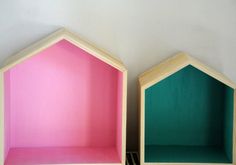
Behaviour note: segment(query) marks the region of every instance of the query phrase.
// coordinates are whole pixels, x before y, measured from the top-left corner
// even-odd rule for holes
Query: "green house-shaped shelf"
[[[125,165],[126,139],[126,108],[127,70],[121,61],[107,53],[95,47],[81,39],[76,35],[64,29],[60,29],[52,34],[24,49],[6,61],[0,70],[0,150],[0,165],[33,165],[46,164],[54,165],[58,164],[69,165]]]
[[[232,164],[236,163],[235,156],[235,122],[234,118],[235,114],[235,91],[236,85],[226,77],[203,64],[194,58],[184,53],[180,53],[175,56],[170,58],[142,74],[139,76],[140,102],[140,155],[141,165],[145,165],[189,164]]]

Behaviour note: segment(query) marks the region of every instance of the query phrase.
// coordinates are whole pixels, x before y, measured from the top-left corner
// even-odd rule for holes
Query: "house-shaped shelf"
[[[154,67],[139,76],[140,102],[140,153],[141,165],[174,164],[193,164],[197,163],[204,164],[231,164],[235,163],[235,141],[234,128],[235,122],[234,118],[235,110],[235,91],[236,85],[223,75],[206,66],[194,58],[183,53],[180,53],[175,56]]]
[[[125,165],[126,106],[127,71],[122,62],[103,51],[80,39],[79,37],[64,29],[61,29],[20,52],[7,61],[5,65],[1,68],[1,95],[0,99],[1,103],[0,116],[0,165],[17,165],[60,164],[67,165],[76,164]]]

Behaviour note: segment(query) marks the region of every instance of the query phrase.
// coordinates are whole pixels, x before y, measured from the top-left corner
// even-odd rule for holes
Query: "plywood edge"
[[[79,37],[73,33],[65,29],[64,34],[65,39],[79,47],[97,58],[109,64],[115,68],[123,72],[123,71],[127,71],[127,70],[122,62],[116,57],[92,45],[91,43],[87,42]]]
[[[126,136],[127,120],[127,81],[128,75],[127,71],[124,71],[123,74],[123,86],[122,90],[123,88],[122,95],[122,155],[121,153],[122,157],[122,165],[125,165],[126,161]]]
[[[65,30],[66,29],[62,28],[48,36],[34,43],[30,46],[20,51],[6,60],[6,61],[3,65],[1,69],[3,71],[5,71],[13,67],[19,63],[20,63],[34,55],[45,49],[59,41],[63,39],[63,34]]]
[[[141,87],[139,81],[137,81],[137,92],[138,92],[137,94],[138,98],[137,96],[138,108],[138,118],[137,116],[138,120],[138,145],[139,143],[138,147],[138,151],[139,159],[141,161],[140,157],[141,158],[142,151],[141,153],[141,119],[142,121],[141,114],[141,103],[142,105],[141,100]]]
[[[173,163],[169,162],[171,163],[145,163],[141,165],[234,165],[231,163],[187,163],[189,162],[183,163]]]
[[[234,89],[236,89],[236,84],[224,75],[223,74],[218,72],[206,65],[205,65],[197,59],[190,56],[189,55],[190,63],[191,65],[205,73],[210,76],[221,82],[226,85]]]
[[[120,60],[101,50],[81,39],[76,35],[69,31],[64,28],[62,28],[33,44],[30,46],[20,51],[6,60],[6,61],[1,68],[1,71],[5,71],[11,68],[27,59],[45,49],[51,46],[57,42],[64,39],[68,41],[82,49],[101,60],[119,70],[123,72],[123,71],[127,71],[127,70],[124,65]]]
[[[233,111],[233,157],[232,155],[233,159],[234,160],[232,160],[235,165],[236,163],[236,89],[234,89],[233,108],[234,108]]]
[[[186,66],[190,64],[189,55],[183,52],[181,52],[166,60],[150,69],[139,76],[139,81],[141,86],[145,86],[145,88],[147,88],[158,82],[176,72]]]
[[[139,87],[140,89],[139,88],[140,96],[140,108],[139,112],[140,118],[140,126],[139,124],[140,130],[140,164],[143,164],[144,163],[145,151],[145,142],[144,137],[145,139],[145,111],[144,113],[145,109],[145,88],[141,86]]]
[[[236,84],[224,75],[218,72],[204,64],[195,58],[194,58],[183,52],[181,52],[168,59],[148,70],[139,76],[139,81],[141,85],[141,86],[145,86],[145,88],[147,88],[162,80],[167,77],[188,65],[191,65],[197,69],[198,69],[210,76],[221,82],[234,89],[236,89]]]
[[[4,145],[5,147],[4,142],[4,104],[3,85],[4,81],[3,83],[3,74],[4,73],[0,72],[0,164],[3,165],[4,163]]]

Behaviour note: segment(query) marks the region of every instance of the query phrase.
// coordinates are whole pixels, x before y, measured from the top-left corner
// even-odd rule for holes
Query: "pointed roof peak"
[[[191,65],[197,69],[212,77],[221,82],[234,89],[236,89],[236,84],[222,74],[207,66],[195,58],[191,56],[184,52],[180,52],[175,55],[165,60],[159,64],[153,67],[139,76],[139,82],[142,87],[147,88],[155,84],[169,76],[189,65]]]
[[[64,39],[87,52],[92,55],[104,62],[112,66],[121,71],[126,71],[126,69],[122,62],[117,58],[111,55],[103,50],[97,48],[90,43],[87,42],[82,39],[74,33],[73,33],[65,28],[60,28],[60,29],[51,34],[28,47],[20,51],[6,60],[5,64],[1,67],[1,71],[5,71],[13,67],[19,63],[20,63],[32,56],[33,56],[42,51],[62,40]]]

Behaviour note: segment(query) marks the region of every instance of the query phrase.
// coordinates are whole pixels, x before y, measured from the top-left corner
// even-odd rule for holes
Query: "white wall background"
[[[79,34],[81,37],[121,58],[129,70],[128,91],[128,149],[131,150],[137,149],[138,145],[137,106],[137,76],[145,70],[177,52],[184,51],[196,57],[213,68],[223,73],[236,82],[236,0],[83,0],[0,0],[0,63],[16,52],[52,32],[60,27],[65,27]]]

